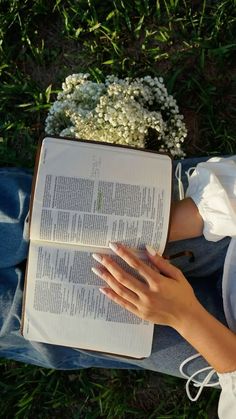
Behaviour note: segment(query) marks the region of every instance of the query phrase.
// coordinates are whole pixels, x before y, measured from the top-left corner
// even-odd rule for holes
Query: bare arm
[[[202,235],[203,229],[203,221],[197,207],[194,202],[191,198],[186,198],[180,201],[176,201],[172,203],[170,219],[170,230],[169,241],[174,241],[192,238],[197,237]]]
[[[200,353],[204,356],[204,357],[215,370],[221,373],[236,370],[236,335],[206,311],[202,305],[196,300],[193,306],[189,306],[188,310],[184,313],[181,320],[175,325],[176,330]],[[196,237],[202,235],[203,227],[203,221],[198,211],[197,207],[190,197],[179,201],[177,201],[172,204],[170,224],[170,241],[179,240]]]
[[[216,319],[209,313],[204,308],[201,304],[197,302],[192,309],[187,312],[185,318],[181,321],[175,329],[201,354],[216,371],[220,373],[231,372],[236,370],[236,335]]]
[[[196,350],[204,356],[204,357],[215,370],[221,373],[236,370],[236,335],[206,311],[202,305],[196,299],[194,304],[189,306],[186,311],[182,313],[182,321],[180,318],[174,327]],[[179,201],[177,201],[172,204],[170,224],[170,241],[178,240],[196,237],[202,235],[203,227],[203,221],[198,211],[197,207],[190,197]],[[154,262],[157,257],[152,257]]]

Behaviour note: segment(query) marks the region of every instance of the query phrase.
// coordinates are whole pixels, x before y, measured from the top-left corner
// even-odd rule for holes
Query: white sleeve
[[[236,371],[229,373],[224,373],[222,374],[218,373],[219,379],[220,384],[222,389],[220,396],[218,409],[218,413],[219,419],[235,419],[236,415]]]
[[[203,233],[206,239],[210,241],[216,241],[221,240],[224,236],[236,237],[236,156],[228,158],[213,158],[205,162],[198,164],[189,179],[189,185],[186,192],[186,196],[191,197],[197,206],[204,223],[204,228]]]

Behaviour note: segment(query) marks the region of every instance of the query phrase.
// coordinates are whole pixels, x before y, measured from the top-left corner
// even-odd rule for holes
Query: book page
[[[23,331],[24,338],[31,340],[100,351],[115,353],[139,358],[150,355],[153,331],[153,325],[139,318],[110,300],[99,291],[99,287],[104,286],[105,282],[100,279],[91,271],[91,267],[96,265],[90,254],[96,250],[92,248],[82,248],[75,246],[37,242],[31,242],[29,256],[30,262],[28,268]],[[124,261],[124,268],[129,272],[133,272]]]
[[[161,254],[165,246],[169,220],[171,192],[171,159],[167,156],[149,152],[100,144],[51,138],[46,138],[43,142],[36,183],[31,228],[31,239],[85,245],[97,246],[107,248],[109,241],[117,241],[142,250],[145,244],[153,245]]]

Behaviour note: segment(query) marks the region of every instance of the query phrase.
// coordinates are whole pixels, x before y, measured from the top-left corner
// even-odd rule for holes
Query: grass
[[[117,0],[102,2],[98,0],[65,1],[27,0],[3,0],[0,4],[0,31],[1,35],[0,90],[1,99],[0,108],[1,132],[0,163],[6,165],[21,165],[32,167],[38,138],[43,134],[45,116],[65,76],[74,72],[89,72],[96,81],[103,80],[106,74],[114,73],[120,76],[162,75],[170,92],[174,93],[185,117],[189,132],[186,144],[186,151],[188,155],[227,153],[235,151],[235,129],[234,124],[236,104],[235,87],[236,69],[235,60],[236,46],[234,34],[236,30],[236,0],[207,1],[167,0],[160,1],[146,0],[137,0],[132,2]]]
[[[1,369],[1,377],[0,381],[1,395],[0,405],[2,418],[42,418],[46,419],[59,418],[87,419],[104,418],[112,419],[116,418],[159,419],[201,419],[214,418],[216,414],[217,402],[219,394],[217,390],[206,390],[204,395],[199,402],[193,404],[186,398],[183,380],[146,371],[92,369],[76,371],[56,371],[9,362],[2,361],[0,365]]]
[[[1,0],[0,8],[0,166],[21,166],[33,168],[38,139],[44,135],[44,122],[48,109],[54,100],[64,78],[73,72],[89,72],[94,80],[101,81],[108,74],[114,73],[120,76],[160,75],[164,78],[169,91],[175,95],[186,122],[189,134],[184,147],[188,156],[236,153],[235,119],[236,115],[236,0],[136,0],[132,1],[118,0],[101,1],[97,0]],[[2,360],[0,366],[1,376],[0,380],[1,392],[0,409],[3,418],[54,418],[58,417],[87,418],[179,418],[210,419],[216,416],[218,392],[214,390],[206,390],[198,403],[190,403],[185,395],[183,381],[167,376],[141,371],[100,370],[96,369],[67,372],[53,371]]]

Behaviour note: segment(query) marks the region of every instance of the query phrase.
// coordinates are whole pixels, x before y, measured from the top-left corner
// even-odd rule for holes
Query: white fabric
[[[195,202],[204,221],[204,228],[203,233],[206,239],[210,241],[217,241],[226,236],[236,237],[236,164],[234,160],[235,159],[213,158],[206,162],[200,163],[189,178],[189,186],[185,195],[191,197]]]
[[[231,373],[218,374],[219,378],[220,386],[221,384],[222,390],[220,396],[218,410],[218,415],[220,419],[235,419],[236,417],[236,371]]]
[[[188,176],[189,184],[186,195],[194,200],[204,221],[204,228],[203,233],[206,239],[210,241],[217,241],[227,236],[232,237],[226,257],[222,285],[224,310],[227,322],[231,330],[236,331],[236,156],[228,158],[213,158],[205,162],[198,164],[191,176]],[[220,419],[236,419],[236,371],[232,372],[223,374],[218,373],[219,381],[222,389],[219,401],[218,414]],[[194,401],[199,397],[203,386],[210,386],[209,382],[215,370],[209,367],[211,371],[202,383],[196,383],[195,375],[201,371],[198,371],[190,377],[183,373],[183,367],[188,362],[192,360],[192,356],[181,364],[180,369],[181,373],[188,379],[186,386],[186,390],[190,399]],[[191,380],[200,388],[198,394],[193,398],[190,393],[189,388]]]
[[[228,248],[225,260],[224,267],[222,286],[223,304],[224,308],[224,312],[229,328],[236,333],[236,239],[232,239]]]

